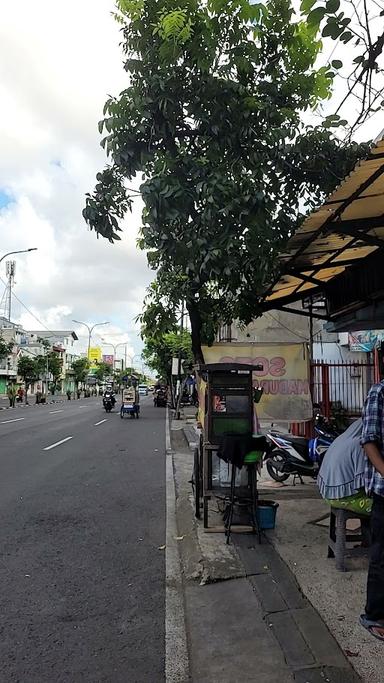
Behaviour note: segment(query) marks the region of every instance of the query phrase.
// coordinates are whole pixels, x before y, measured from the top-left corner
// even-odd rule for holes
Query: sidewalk
[[[56,403],[61,403],[68,400],[66,395],[62,394],[49,395],[47,403],[36,404],[35,398],[35,394],[28,394],[28,402],[27,406],[40,405],[38,406],[50,405]],[[0,394],[0,410],[10,410],[8,395]],[[15,404],[15,409],[27,407],[24,400],[22,401],[24,402]]]
[[[295,681],[302,683],[357,683],[360,679],[316,610],[302,593],[293,574],[270,542],[266,538],[260,546],[252,535],[233,534],[230,546],[226,545],[222,534],[206,534],[193,517],[190,481],[194,457],[186,442],[183,432],[184,422],[172,422],[171,433],[176,494],[176,502],[179,548],[183,577],[186,627],[190,665],[190,680],[194,683],[234,683],[253,680],[258,683],[287,683]]]

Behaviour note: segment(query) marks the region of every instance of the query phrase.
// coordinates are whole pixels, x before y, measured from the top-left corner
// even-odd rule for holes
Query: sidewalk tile
[[[299,669],[310,666],[315,663],[314,658],[290,613],[286,612],[281,612],[269,615],[265,619],[267,625],[274,634],[283,652],[288,665],[295,669]]]
[[[324,665],[344,669],[349,668],[349,663],[333,637],[324,623],[316,611],[311,606],[304,609],[292,610],[291,614],[317,661]]]
[[[273,577],[269,574],[260,574],[255,576],[249,577],[250,582],[254,587],[265,613],[271,613],[283,611],[288,609],[286,604]]]
[[[357,674],[352,670],[348,670],[332,667],[320,667],[318,668],[308,669],[295,672],[295,683],[361,683],[361,680]]]

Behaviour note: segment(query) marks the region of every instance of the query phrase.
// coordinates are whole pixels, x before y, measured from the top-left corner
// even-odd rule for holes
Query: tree
[[[39,361],[35,358],[28,356],[21,356],[18,360],[18,374],[22,377],[25,387],[25,403],[27,403],[27,396],[28,390],[32,382],[39,378],[40,370]]]
[[[63,360],[61,354],[53,350],[48,353],[48,372],[52,375],[52,379],[51,388],[53,393],[60,385],[60,380],[62,376],[63,366]]]
[[[90,364],[87,358],[83,357],[77,359],[72,362],[72,369],[74,374],[75,384],[77,388],[80,383],[84,383],[86,380],[89,372]]]
[[[161,334],[157,333],[151,336],[144,336],[144,343],[143,356],[148,366],[152,369],[162,378],[167,380],[170,385],[172,382],[172,358],[181,358],[181,368],[183,373],[185,367],[189,365],[193,362],[191,335],[188,331],[181,331],[180,330]]]
[[[107,363],[103,362],[99,362],[93,374],[96,378],[99,383],[103,383],[105,380],[105,378],[111,376],[113,373],[113,369],[111,365]]]
[[[9,343],[5,341],[2,334],[0,332],[0,361],[4,359],[6,357],[12,352],[14,344],[13,342],[9,342]]]
[[[276,0],[252,5],[246,0],[180,0],[177,7],[171,0],[118,0],[116,17],[122,26],[125,65],[131,83],[119,96],[108,98],[99,128],[110,164],[98,175],[95,193],[87,195],[83,216],[92,230],[112,242],[120,239],[121,223],[138,193],[127,186],[141,173],[140,191],[144,206],[139,246],[147,250],[149,263],[157,272],[155,285],[150,292],[145,315],[173,317],[184,301],[191,321],[194,358],[202,362],[201,340],[211,341],[218,323],[238,319],[247,324],[259,311],[259,296],[276,272],[276,256],[282,245],[303,219],[304,213],[320,202],[352,168],[368,147],[342,143],[330,130],[341,121],[337,118],[319,127],[303,124],[303,115],[331,95],[334,72],[328,67],[315,67],[321,49],[320,22],[314,22],[311,14],[301,20],[295,17],[291,0]]]

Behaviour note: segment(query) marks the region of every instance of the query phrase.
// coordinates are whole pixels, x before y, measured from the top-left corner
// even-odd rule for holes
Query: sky
[[[141,202],[136,198],[133,212],[126,221],[122,242],[112,245],[89,232],[81,215],[85,192],[93,190],[96,172],[103,168],[105,160],[97,127],[107,95],[119,93],[129,82],[122,66],[119,29],[111,14],[114,8],[114,0],[67,0],[63,3],[46,0],[1,0],[0,47],[0,256],[9,251],[37,247],[37,251],[16,257],[15,299],[13,305],[13,318],[27,329],[74,329],[81,338],[78,351],[86,348],[86,329],[73,323],[73,318],[90,323],[110,321],[98,331],[102,337],[115,344],[128,340],[128,354],[139,354],[142,347],[135,318],[141,311],[145,290],[154,275],[147,267],[146,255],[137,249],[135,244],[140,224]],[[358,139],[375,138],[383,126],[380,114],[357,132]],[[350,47],[328,42],[324,47],[324,56],[348,61]],[[0,265],[0,278],[5,278],[5,260]],[[340,80],[335,97],[340,97],[344,87]],[[326,114],[332,110],[333,102],[325,105]],[[111,353],[111,346],[104,345],[104,353]],[[93,342],[99,345],[100,337],[95,334]],[[0,300],[4,285],[0,279]]]
[[[16,257],[15,294],[22,303],[13,301],[14,320],[31,329],[75,329],[82,338],[78,346],[80,351],[86,347],[86,329],[73,323],[72,318],[90,323],[108,321],[109,325],[99,328],[101,336],[114,344],[129,340],[128,354],[140,354],[141,343],[135,318],[141,311],[145,289],[155,274],[148,269],[145,254],[136,249],[135,243],[140,223],[140,199],[135,201],[134,212],[127,219],[122,242],[112,245],[89,231],[81,215],[85,192],[93,190],[96,174],[105,164],[104,151],[99,147],[100,137],[97,126],[107,94],[118,94],[127,84],[127,75],[123,69],[118,26],[111,15],[114,5],[113,0],[67,0],[63,3],[41,0],[33,3],[28,0],[1,0],[0,50],[0,257],[8,251],[37,247],[38,251]],[[5,259],[0,265],[0,278],[5,279]],[[113,353],[112,347],[105,345],[104,353]],[[100,336],[94,335],[95,346],[100,343]],[[0,298],[5,287],[0,280]]]

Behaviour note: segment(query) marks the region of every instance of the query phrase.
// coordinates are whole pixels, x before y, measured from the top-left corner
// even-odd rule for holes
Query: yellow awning
[[[280,256],[282,274],[267,293],[264,302],[282,305],[314,294],[321,290],[322,286],[351,266],[384,246],[384,138],[373,146],[367,159],[359,162],[322,206],[307,217],[301,226],[288,242],[285,253]]]

